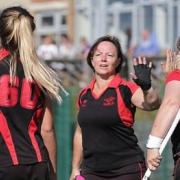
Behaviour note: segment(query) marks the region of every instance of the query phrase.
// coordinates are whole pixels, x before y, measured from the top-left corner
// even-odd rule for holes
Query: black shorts
[[[180,157],[178,157],[175,161],[174,171],[173,176],[174,176],[174,180],[180,180]]]
[[[91,172],[84,169],[82,169],[81,175],[84,176],[85,180],[142,180],[142,176],[143,177],[146,170],[145,162],[138,162],[140,163],[135,163],[125,166],[122,167],[122,168],[104,172]]]
[[[29,165],[18,165],[6,167],[0,168],[0,180],[50,180],[50,173],[48,164],[44,162],[40,162],[42,163],[37,163]]]

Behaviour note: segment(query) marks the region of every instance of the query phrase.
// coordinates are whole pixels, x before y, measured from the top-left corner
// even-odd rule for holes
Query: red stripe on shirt
[[[118,111],[120,118],[125,125],[129,127],[132,127],[134,122],[134,120],[131,112],[126,106],[124,102],[120,91],[119,88],[116,88],[117,97]]]
[[[8,127],[7,121],[5,117],[1,111],[0,114],[0,133],[1,133],[6,145],[8,149],[13,162],[13,165],[15,165],[19,164],[17,157],[17,156],[14,145],[10,131]]]
[[[5,50],[7,49],[2,48],[1,50],[0,48],[0,60],[1,60],[8,56],[9,55],[10,55],[9,51]]]
[[[42,113],[42,109],[39,109],[34,115],[29,125],[28,129],[28,133],[30,137],[32,144],[36,154],[38,162],[41,162],[42,161],[42,157],[38,143],[36,139],[35,134],[36,133],[38,129],[37,126],[36,121]]]

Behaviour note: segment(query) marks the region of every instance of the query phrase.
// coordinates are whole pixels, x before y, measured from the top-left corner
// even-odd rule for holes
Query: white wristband
[[[146,146],[148,148],[153,148],[151,149],[156,148],[160,148],[160,147],[162,143],[163,139],[155,136],[149,135],[148,140]]]

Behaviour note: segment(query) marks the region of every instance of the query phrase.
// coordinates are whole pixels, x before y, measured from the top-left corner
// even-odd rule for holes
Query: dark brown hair
[[[124,57],[122,51],[120,43],[118,39],[118,38],[115,37],[115,36],[105,35],[107,36],[103,36],[97,39],[90,49],[90,50],[87,57],[87,61],[88,65],[93,69],[94,72],[94,67],[92,65],[92,59],[95,51],[97,47],[101,42],[106,41],[111,42],[115,46],[117,50],[117,54],[118,58],[120,61],[119,65],[117,66],[115,72],[116,70],[116,73],[120,72]]]

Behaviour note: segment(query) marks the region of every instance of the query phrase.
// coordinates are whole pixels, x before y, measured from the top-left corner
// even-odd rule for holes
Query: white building
[[[180,22],[178,18],[180,15],[180,0],[75,0],[76,17],[75,24],[76,40],[78,41],[79,37],[83,35],[87,37],[92,42],[98,37],[106,34],[113,33],[118,36],[123,36],[123,32],[128,28],[132,30],[134,44],[140,42],[140,34],[144,28],[156,34],[161,47],[162,48],[174,47],[175,42],[177,38],[180,34]]]

